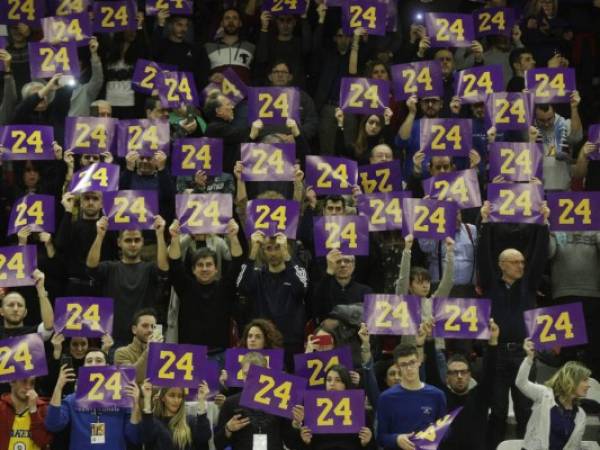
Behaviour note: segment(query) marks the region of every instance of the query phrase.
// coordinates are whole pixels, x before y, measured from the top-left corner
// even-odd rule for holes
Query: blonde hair
[[[170,387],[166,388],[162,388],[159,392],[158,399],[155,403],[153,411],[154,415],[158,417],[166,417],[166,409],[162,400],[170,389],[177,389],[181,390],[183,398],[180,406],[176,414],[170,418],[168,425],[172,440],[176,447],[182,449],[192,444],[192,432],[187,422],[186,415],[185,403],[186,389],[174,387]]]
[[[579,384],[591,376],[591,371],[586,367],[580,363],[575,361],[568,361],[544,384],[552,389],[556,397],[568,397],[574,395]]]

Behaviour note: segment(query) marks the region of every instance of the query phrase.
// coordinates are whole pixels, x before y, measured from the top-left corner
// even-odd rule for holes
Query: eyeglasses
[[[466,369],[462,370],[448,370],[447,373],[448,375],[453,376],[459,376],[463,377],[469,374],[470,372],[470,370]]]
[[[418,363],[418,360],[414,359],[407,362],[399,363],[397,364],[400,369],[404,369],[411,368],[415,367]]]

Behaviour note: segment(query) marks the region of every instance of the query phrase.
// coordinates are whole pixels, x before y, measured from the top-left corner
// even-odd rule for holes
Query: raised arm
[[[86,266],[92,269],[97,268],[100,262],[102,245],[104,239],[108,228],[108,217],[103,216],[96,222],[96,228],[97,234],[95,239],[91,246],[87,256],[86,262]]]
[[[41,316],[44,329],[48,331],[53,329],[54,323],[54,316],[53,309],[48,297],[48,294],[45,288],[45,277],[44,273],[37,269],[33,273],[33,277],[35,281],[35,285],[39,301],[40,311]]]
[[[396,295],[407,295],[409,291],[409,282],[411,266],[411,259],[412,253],[411,251],[414,240],[413,234],[410,234],[405,237],[405,244],[404,249],[402,255],[399,276],[396,282]]]
[[[523,394],[535,402],[540,401],[546,391],[545,387],[536,383],[529,381],[529,374],[533,365],[535,353],[534,343],[529,339],[525,339],[523,347],[527,356],[522,362],[516,377],[515,384]]]
[[[453,285],[454,271],[454,251],[455,243],[453,239],[447,236],[445,244],[446,246],[446,262],[441,280],[439,285],[437,289],[433,295],[433,297],[447,297],[452,289]]]
[[[159,270],[164,271],[169,271],[169,265],[167,253],[167,248],[165,238],[165,226],[166,222],[160,215],[156,215],[153,227],[156,231],[157,249],[157,259],[156,263]]]

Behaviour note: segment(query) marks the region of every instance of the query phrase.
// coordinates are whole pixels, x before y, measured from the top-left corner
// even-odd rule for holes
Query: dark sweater
[[[325,274],[316,286],[312,296],[312,311],[315,317],[322,318],[328,314],[336,306],[342,304],[344,305],[363,302],[364,295],[372,293],[372,289],[368,286],[357,282],[352,279],[349,284],[343,286],[336,280],[335,276],[329,274]]]
[[[236,161],[240,160],[240,144],[251,141],[249,136],[250,130],[248,127],[242,127],[234,125],[232,123],[216,118],[208,124],[205,134],[208,137],[218,138],[223,139],[223,172],[233,173],[233,168]]]
[[[208,442],[212,435],[210,424],[206,414],[191,415],[187,415],[186,419],[192,433],[192,443],[182,448],[176,446],[173,440],[168,426],[170,418],[159,418],[151,414],[142,414],[141,433],[144,445],[146,450],[204,450],[209,448]]]

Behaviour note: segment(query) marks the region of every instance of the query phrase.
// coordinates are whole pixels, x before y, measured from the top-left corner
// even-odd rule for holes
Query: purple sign
[[[528,182],[534,177],[542,180],[543,162],[543,147],[541,144],[512,142],[495,142],[488,145],[489,171],[489,180],[501,175],[506,182]]]
[[[365,194],[376,193],[388,193],[402,190],[402,177],[401,172],[400,163],[397,159],[396,161],[385,162],[361,166],[358,167],[358,175],[361,188]]]
[[[62,44],[52,45],[40,42],[30,42],[28,47],[29,61],[29,65],[32,78],[50,78],[56,74],[69,75],[75,77],[79,77],[80,73],[80,68],[77,50],[77,44],[73,42],[69,42]]]
[[[171,174],[175,176],[194,176],[198,171],[202,171],[211,176],[219,175],[223,172],[222,168],[223,160],[223,143],[222,139],[216,138],[204,138],[188,138],[178,139],[174,141],[171,152]]]
[[[516,130],[528,130],[533,118],[534,105],[533,96],[527,93],[513,92],[501,92],[495,93],[487,97],[485,104],[486,110],[486,118],[488,125],[496,127],[497,131]]]
[[[304,14],[307,8],[306,0],[265,0],[262,4],[262,10],[270,11],[273,16],[284,15],[300,15]]]
[[[131,408],[133,404],[133,398],[127,394],[124,388],[135,383],[135,368],[131,366],[83,366],[79,368],[75,394],[76,406],[79,408]]]
[[[415,95],[419,98],[438,97],[442,98],[444,94],[443,80],[440,62],[438,60],[414,62],[406,64],[395,65],[391,67],[394,95],[396,100],[407,100],[410,96]]]
[[[56,333],[61,333],[67,337],[76,337],[80,336],[92,338],[96,338],[101,337],[106,334],[112,335],[113,327],[113,299],[105,297],[60,297],[55,300],[54,315],[55,318],[54,329]]]
[[[76,14],[80,13],[87,12],[89,8],[89,4],[88,0],[50,0],[50,8],[52,12],[51,16],[52,15],[59,16],[64,16],[72,14]]]
[[[357,207],[359,214],[368,218],[369,232],[383,231],[388,230],[402,230],[402,199],[410,196],[411,192],[401,191],[398,192],[384,193],[376,193],[358,196],[357,201]]]
[[[260,119],[264,124],[285,124],[288,118],[294,119],[299,125],[300,121],[300,91],[296,88],[270,87],[256,87],[254,88],[248,88],[248,120],[250,124],[256,120]]]
[[[294,360],[295,374],[308,380],[308,389],[325,389],[325,382],[326,372],[335,365],[342,365],[349,369],[353,367],[351,350],[348,346],[326,351],[319,351],[311,353],[294,354]]]
[[[200,376],[201,372],[201,368],[207,360],[207,347],[202,345],[163,343],[153,342],[149,344],[148,353],[147,377],[154,386],[169,387],[174,387],[197,388],[201,380]]]
[[[142,156],[152,156],[155,152],[161,151],[168,155],[169,151],[169,145],[170,135],[169,124],[167,120],[153,119],[133,119],[131,120],[120,120],[117,125],[118,145],[118,156],[125,157],[129,151],[137,151]]]
[[[109,33],[130,30],[136,30],[137,27],[136,18],[137,9],[136,4],[133,0],[113,0],[111,1],[94,1],[93,6],[94,28],[94,33]]]
[[[37,249],[35,245],[27,245],[23,246],[10,246],[0,247],[0,288],[26,286],[33,286],[35,283],[32,276],[33,271],[37,268]]]
[[[386,32],[386,23],[388,4],[377,0],[351,0],[342,3],[342,26],[343,30],[346,35],[352,35],[355,28],[364,28],[367,34],[374,35],[384,36]]]
[[[529,310],[524,312],[524,318],[529,337],[531,338],[535,345],[536,350],[541,350],[550,349],[558,347],[565,347],[583,345],[588,342],[587,333],[582,305],[581,303],[572,303],[570,304],[560,305]]]
[[[297,230],[300,212],[300,204],[296,201],[291,200],[269,199],[255,199],[248,202],[246,214],[247,216],[245,229],[247,236],[251,236],[255,231],[261,231],[267,236],[273,236],[277,233],[282,233],[289,239],[296,239]]]
[[[74,173],[73,178],[69,185],[69,192],[74,193],[80,193],[93,191],[106,192],[118,190],[120,169],[118,165],[98,162],[91,165]]]
[[[5,0],[0,3],[0,16],[7,25],[17,25],[20,23],[24,23],[31,26],[39,26],[39,22],[46,14],[44,0]]]
[[[15,234],[22,228],[28,226],[32,232],[44,232],[53,233],[55,229],[55,198],[50,195],[27,194],[16,200],[13,205],[9,218],[7,235]]]
[[[437,450],[444,436],[449,429],[453,421],[464,407],[460,407],[455,409],[427,427],[427,428],[411,435],[409,439],[414,444],[416,449],[421,450]]]
[[[242,177],[243,181],[294,181],[294,165],[296,157],[295,147],[295,143],[269,144],[262,144],[246,143],[241,145],[241,161],[243,166]]]
[[[498,35],[511,36],[513,26],[515,25],[515,16],[513,8],[506,8],[496,7],[494,8],[486,8],[475,11],[473,15],[477,37],[492,35]]]
[[[228,373],[227,384],[228,387],[243,387],[245,382],[242,370],[241,363],[244,355],[250,352],[258,352],[266,357],[268,366],[267,367],[276,371],[284,371],[284,353],[283,349],[270,349],[252,350],[245,348],[228,348],[225,353],[225,369]]]
[[[420,148],[432,157],[437,156],[468,156],[473,146],[472,141],[472,123],[471,119],[421,119],[420,124]]]
[[[550,229],[553,231],[579,231],[600,230],[600,192],[548,192],[546,197],[550,214]]]
[[[572,92],[576,90],[575,70],[572,68],[539,68],[525,71],[525,85],[527,90],[533,95],[535,103],[569,103]]]
[[[117,119],[98,117],[67,117],[65,120],[65,149],[71,151],[76,154],[99,154],[111,151],[116,135]]]
[[[518,183],[500,183],[496,184],[488,184],[488,199],[491,203],[490,221],[498,223],[525,223],[544,224],[544,219],[540,211],[544,198],[543,188],[542,185],[529,183],[528,184]]]
[[[389,81],[365,78],[355,78],[345,77],[341,79],[340,90],[340,107],[345,113],[360,114],[382,114],[384,110],[388,105],[390,96],[389,94],[390,86]]]
[[[365,395],[363,390],[346,390],[342,391],[305,391],[304,396],[305,421],[304,425],[310,429],[313,434],[330,434],[334,433],[347,434],[354,434],[359,433],[360,429],[365,426]]]
[[[90,19],[87,13],[64,16],[46,17],[41,20],[44,37],[42,42],[52,44],[56,44],[70,42],[74,42],[80,45],[86,45],[92,35]]]
[[[441,13],[428,13],[424,15],[427,33],[431,40],[431,47],[470,47],[475,37],[474,25],[472,16],[467,14]]]
[[[2,153],[2,160],[56,160],[53,148],[54,134],[54,130],[52,126],[33,125],[8,125],[0,127],[0,147],[5,147],[6,151]]]
[[[211,194],[176,194],[175,198],[176,202],[176,216],[181,225],[181,229],[184,233],[199,234],[222,234],[226,233],[227,224],[232,217],[232,199],[231,194],[209,193]]]
[[[314,239],[316,256],[324,256],[333,249],[339,249],[342,254],[349,255],[368,255],[369,251],[369,226],[367,217],[361,216],[326,216],[322,217],[314,218]]]
[[[589,154],[587,159],[594,160],[600,160],[600,124],[594,124],[589,126],[588,131],[588,141],[596,145],[596,151]]]
[[[234,70],[228,67],[220,73],[224,77],[220,83],[209,83],[202,91],[203,98],[205,98],[213,91],[219,91],[230,100],[233,104],[235,106],[247,96],[247,87]]]
[[[153,16],[158,14],[159,10],[163,9],[167,9],[171,15],[192,15],[193,11],[193,0],[146,0],[145,9],[145,14],[148,16]]]
[[[438,297],[433,299],[433,315],[434,323],[433,336],[438,337],[456,339],[489,339],[490,335],[489,324],[491,308],[491,301],[488,299],[476,298],[446,298]]]
[[[469,169],[460,171],[441,173],[423,181],[424,193],[433,199],[444,200],[450,200],[456,203],[459,209],[464,209],[478,207],[482,205],[480,188],[476,169]]]
[[[316,194],[323,195],[351,194],[353,188],[357,183],[357,173],[358,169],[356,161],[344,158],[327,156],[318,156],[310,155],[305,157],[306,173],[306,180],[305,184],[312,187]]]
[[[245,381],[244,387],[239,402],[240,406],[262,411],[266,413],[291,419],[293,416],[292,410],[294,406],[302,404],[303,395],[306,388],[306,380],[300,377],[287,374],[281,371],[266,368],[255,365],[251,365]]]
[[[158,215],[158,192],[153,190],[124,190],[115,192],[105,192],[103,196],[103,207],[109,222],[108,230],[148,230],[152,229],[155,216]]]
[[[419,297],[406,295],[405,296],[385,294],[369,294],[364,296],[364,317],[369,333],[387,335],[417,335],[421,319],[421,300]]]
[[[446,237],[454,238],[456,230],[457,218],[457,206],[454,202],[429,199],[405,198],[402,203],[403,219],[403,236],[410,234],[417,238],[442,239]]]
[[[8,45],[8,41],[6,37],[4,37],[0,36],[0,49],[1,49],[5,50]],[[5,70],[5,66],[4,61],[0,61],[0,72],[6,71]]]
[[[42,377],[48,373],[46,358],[43,341],[40,335],[36,333],[6,338],[0,341],[0,362],[1,366],[0,377],[0,383],[10,382],[11,381],[25,379],[29,377]]]
[[[175,66],[166,65],[143,59],[137,59],[132,79],[132,88],[138,92],[150,95],[157,89],[156,84],[156,78],[159,73],[164,70],[177,70]]]
[[[209,392],[207,399],[213,398],[220,393],[221,385],[219,381],[220,369],[217,361],[206,359],[200,367],[199,370],[199,374],[198,378],[202,381],[206,381],[209,388]],[[189,388],[188,393],[185,398],[186,401],[197,401],[198,389],[196,388]]]
[[[468,104],[472,103],[485,102],[486,96],[503,90],[505,85],[503,70],[500,65],[489,65],[487,66],[481,66],[465,69],[458,72],[458,80],[456,86],[456,96],[460,97],[462,103]]]
[[[189,72],[162,71],[156,75],[156,86],[162,106],[166,108],[179,108],[188,105],[193,105],[198,107],[200,104],[200,99],[197,90],[193,74]]]

